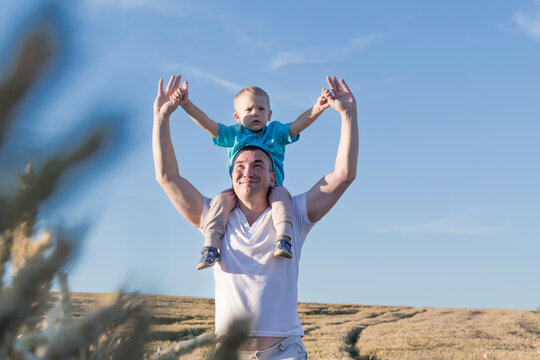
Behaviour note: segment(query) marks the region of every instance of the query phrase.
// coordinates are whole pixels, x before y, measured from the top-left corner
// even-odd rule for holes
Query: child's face
[[[236,112],[234,114],[235,119],[245,127],[251,131],[258,132],[265,127],[267,122],[270,121],[272,112],[269,108],[267,100],[265,96],[251,94],[246,92],[239,96],[236,101],[235,108]]]

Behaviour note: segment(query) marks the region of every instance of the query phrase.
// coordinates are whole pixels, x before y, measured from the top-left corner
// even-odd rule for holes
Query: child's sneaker
[[[208,268],[214,265],[220,258],[220,256],[217,248],[211,246],[207,246],[203,248],[201,252],[202,256],[196,267],[198,271],[199,270]]]
[[[287,237],[285,236],[281,236],[276,242],[273,254],[274,256],[284,258],[292,258],[292,244],[291,240]]]

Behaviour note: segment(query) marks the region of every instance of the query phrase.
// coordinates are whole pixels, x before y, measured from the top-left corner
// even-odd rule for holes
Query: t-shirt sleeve
[[[199,229],[202,233],[207,221],[207,216],[210,206],[211,199],[207,197],[203,196],[204,203],[202,212],[201,217],[201,223],[199,227]]]
[[[232,126],[227,126],[220,123],[219,124],[218,138],[213,138],[213,141],[215,145],[223,147],[233,147],[235,142],[236,134],[235,128]]]
[[[293,202],[295,221],[295,225],[297,225],[300,231],[305,235],[301,237],[305,242],[306,236],[312,228],[317,222],[312,222],[308,219],[306,202],[307,196],[307,192],[304,193],[293,197]],[[299,245],[303,246],[303,243]]]
[[[274,122],[273,125],[274,136],[281,144],[286,145],[295,142],[299,139],[299,134],[293,138],[290,136],[290,132],[289,128],[291,123],[287,123],[285,124],[278,122]]]

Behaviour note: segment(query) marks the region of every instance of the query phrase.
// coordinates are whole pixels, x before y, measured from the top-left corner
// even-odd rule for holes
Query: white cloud
[[[512,19],[516,24],[520,30],[535,38],[536,40],[540,41],[540,1],[536,1],[539,8],[536,14],[532,14],[518,13],[513,16]]]
[[[270,68],[272,70],[291,64],[310,63],[320,63],[340,60],[354,53],[372,43],[381,39],[382,39],[382,35],[368,35],[352,39],[344,46],[339,48],[334,46],[316,46],[300,49],[285,51],[278,53],[272,62]]]
[[[373,229],[372,231],[376,233],[400,233],[423,234],[463,235],[486,235],[497,232],[503,231],[505,227],[481,226],[462,225],[457,223],[456,219],[450,218],[445,218],[422,224],[402,225],[391,225]]]
[[[235,93],[241,90],[243,86],[230,81],[219,77],[205,71],[180,62],[172,61],[164,61],[160,58],[157,58],[154,60],[157,67],[162,69],[166,73],[176,74],[179,69],[181,69],[182,81],[185,79],[189,81],[189,77],[192,76],[204,78],[209,80]]]
[[[242,88],[242,86],[227,80],[218,77],[211,74],[210,73],[199,70],[192,67],[183,67],[187,72],[191,73],[196,76],[205,78],[214,82],[217,84],[234,92],[239,92]]]
[[[192,11],[195,6],[194,4],[188,1],[164,0],[157,1],[153,0],[85,0],[85,3],[89,6],[103,6],[119,8],[128,10],[131,9],[142,9],[162,16],[175,17],[181,17],[185,16]]]

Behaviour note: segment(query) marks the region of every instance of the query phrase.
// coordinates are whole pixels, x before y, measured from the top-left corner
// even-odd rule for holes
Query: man
[[[260,358],[276,359],[287,358],[306,351],[300,338],[304,335],[297,311],[297,286],[299,258],[305,238],[312,226],[330,210],[355,178],[358,154],[358,129],[355,99],[344,80],[326,77],[331,91],[327,93],[328,104],[341,115],[341,134],[334,170],[322,178],[306,193],[293,197],[294,213],[294,261],[272,257],[272,251],[276,238],[269,210],[268,191],[276,182],[269,156],[262,149],[250,148],[240,151],[235,158],[231,177],[233,187],[238,199],[238,206],[231,214],[222,243],[221,261],[214,269],[216,288],[216,335],[222,335],[232,321],[239,317],[251,316],[253,323],[250,339],[241,347],[243,357],[256,356]],[[164,92],[163,80],[159,80],[158,93],[154,105],[153,147],[156,178],[173,204],[183,217],[198,228],[204,228],[210,200],[206,198],[188,181],[180,175],[170,136],[169,118],[179,105],[170,98],[180,84],[180,76],[172,76]]]

